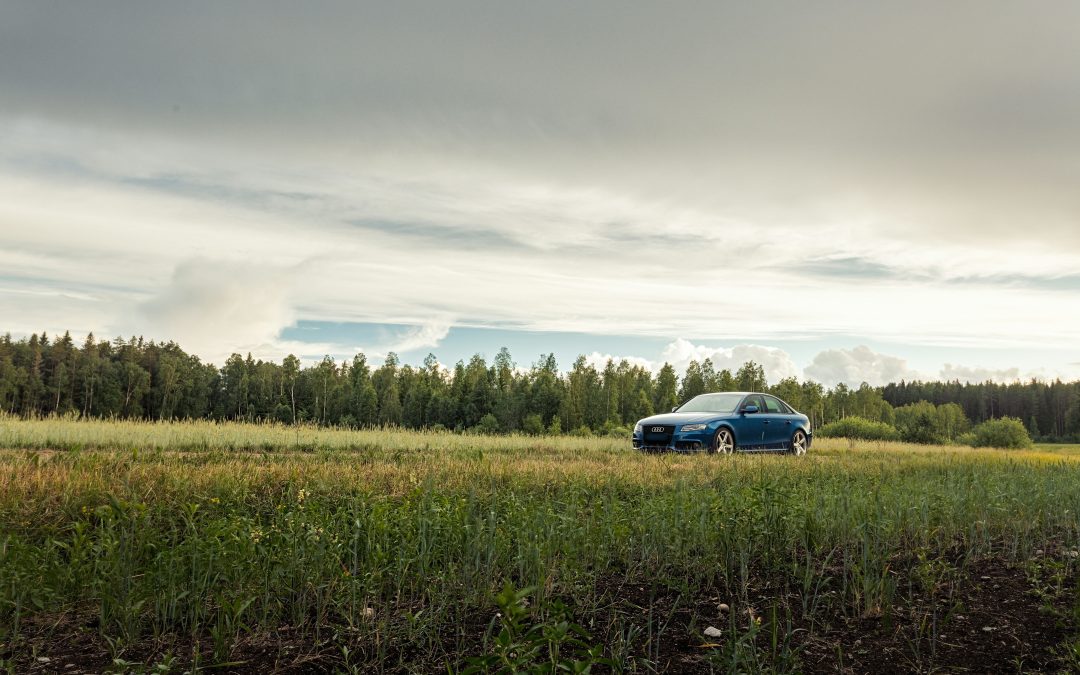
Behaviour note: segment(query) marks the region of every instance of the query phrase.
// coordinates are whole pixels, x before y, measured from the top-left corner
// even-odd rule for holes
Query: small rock
[[[365,607],[363,611],[363,615],[368,618],[374,617],[375,613],[375,612],[373,608],[369,607]]]
[[[985,575],[980,577],[981,580],[989,580],[992,578],[989,576],[985,576]]]
[[[982,629],[983,632],[992,632],[996,629],[995,628],[990,626],[984,626]]]
[[[723,630],[710,626],[704,630],[704,635],[707,637],[716,638],[720,638],[724,636]]]
[[[725,603],[719,603],[718,608],[721,613],[728,612],[730,609],[729,605]]]
[[[49,663],[51,662],[51,658],[43,656],[37,657],[37,662],[42,663]]]
[[[1070,558],[1076,558],[1080,557],[1080,551],[1075,550],[1071,550],[1068,554]]]
[[[1037,556],[1041,556],[1044,555],[1044,551],[1043,549],[1039,549],[1035,552]]]

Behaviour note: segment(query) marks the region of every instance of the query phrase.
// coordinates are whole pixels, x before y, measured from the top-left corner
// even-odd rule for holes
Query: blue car
[[[811,446],[812,432],[808,417],[796,411],[779,398],[765,394],[740,392],[702,394],[674,409],[671,413],[656,415],[643,419],[636,424],[632,438],[634,448],[644,451],[706,452],[728,454],[735,452],[784,452],[803,456]]]

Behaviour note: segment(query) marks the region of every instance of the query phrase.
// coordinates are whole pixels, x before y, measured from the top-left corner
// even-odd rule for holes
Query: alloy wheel
[[[807,439],[806,434],[800,430],[795,432],[791,442],[791,453],[797,456],[805,455],[807,451]]]
[[[732,454],[735,448],[734,438],[730,430],[726,428],[722,428],[718,430],[713,442],[713,452],[720,454]]]

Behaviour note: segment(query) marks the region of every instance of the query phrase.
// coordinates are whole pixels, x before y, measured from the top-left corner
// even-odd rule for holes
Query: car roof
[[[760,394],[763,392],[750,392],[728,391],[719,391],[715,392],[706,392],[702,394],[699,394],[699,396],[715,394],[734,394],[738,395],[745,396],[753,394]]]

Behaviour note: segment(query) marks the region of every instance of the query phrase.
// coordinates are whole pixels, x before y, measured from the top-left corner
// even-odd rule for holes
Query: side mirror
[[[759,410],[758,405],[751,404],[744,407],[741,412],[744,414],[756,414]]]

